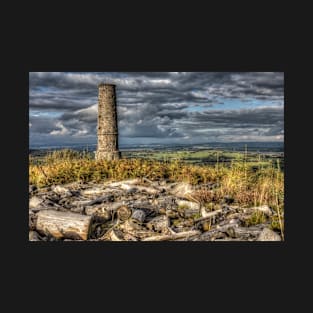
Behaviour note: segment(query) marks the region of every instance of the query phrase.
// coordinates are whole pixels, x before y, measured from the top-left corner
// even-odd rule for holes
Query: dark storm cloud
[[[141,72],[131,73],[30,73],[30,137],[43,135],[84,138],[82,137],[96,137],[97,109],[97,87],[100,82],[115,83],[117,87],[117,95],[120,136],[127,138],[161,138],[165,140],[197,137],[203,140],[228,139],[232,136],[252,138],[272,138],[283,135],[283,127],[284,77],[283,73],[256,73],[224,72],[218,73],[194,72],[155,72],[149,73]],[[242,108],[234,110],[230,108],[232,100],[240,101]],[[254,107],[254,101],[262,101],[264,107]],[[223,108],[223,103],[227,103],[228,108]]]
[[[274,125],[277,123],[282,121],[283,117],[283,109],[280,107],[265,107],[263,108],[248,109],[234,110],[213,110],[202,112],[194,112],[189,116],[191,121],[195,122],[195,124],[202,123],[206,123],[213,124],[225,127],[236,127],[236,125],[244,125],[247,127],[259,126]]]

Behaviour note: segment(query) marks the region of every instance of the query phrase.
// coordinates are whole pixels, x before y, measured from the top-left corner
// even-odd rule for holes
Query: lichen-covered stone
[[[109,84],[99,84],[98,103],[98,145],[96,153],[96,160],[115,160],[120,158],[120,153],[118,150],[118,132],[117,119],[116,102],[115,85]]]

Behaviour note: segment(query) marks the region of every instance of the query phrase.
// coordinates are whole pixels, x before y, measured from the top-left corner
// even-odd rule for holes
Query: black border
[[[12,52],[12,66],[7,77],[9,113],[18,127],[13,126],[12,118],[8,118],[8,125],[5,142],[11,164],[5,177],[10,186],[6,206],[10,209],[9,238],[4,239],[18,254],[12,261],[16,274],[27,274],[23,292],[36,286],[37,297],[66,299],[68,294],[75,296],[71,304],[81,306],[79,302],[82,291],[92,299],[99,295],[101,300],[106,296],[101,294],[101,287],[110,285],[111,291],[124,289],[131,294],[138,290],[157,307],[157,298],[172,300],[171,294],[173,286],[190,291],[192,296],[192,309],[209,299],[208,289],[215,291],[213,295],[220,294],[220,306],[238,304],[240,308],[246,306],[239,299],[253,297],[262,283],[268,284],[273,298],[280,296],[285,289],[286,277],[291,255],[299,252],[303,246],[300,218],[295,209],[301,209],[295,191],[301,188],[299,181],[295,179],[298,169],[294,167],[299,159],[297,145],[308,143],[300,140],[303,129],[300,124],[302,115],[295,108],[302,90],[299,79],[298,65],[291,64],[292,58],[285,39],[283,27],[275,24],[276,28],[251,30],[249,25],[234,29],[229,25],[228,34],[215,33],[214,25],[200,24],[201,28],[192,29],[188,23],[180,28],[170,26],[153,28],[149,34],[138,33],[136,27],[122,37],[122,31],[112,32],[107,29],[86,33],[82,27],[65,33],[62,39],[57,38],[52,26],[47,28],[44,37],[33,36],[36,26],[30,29],[28,34],[19,34],[18,38],[25,49]],[[246,242],[212,243],[94,243],[36,243],[28,241],[27,235],[28,178],[28,73],[32,71],[279,71],[285,73],[285,191],[285,242],[277,243]],[[149,293],[149,287],[155,287],[157,281],[162,283],[160,293],[154,296]],[[116,291],[117,305],[123,305],[123,299]],[[251,33],[244,37],[240,31],[250,29]],[[184,305],[184,292],[178,300]],[[59,287],[58,292],[53,293],[55,284]],[[97,289],[89,286],[98,282]],[[204,290],[198,283],[204,282]],[[125,301],[128,308],[134,307]],[[278,303],[285,300],[278,298]]]

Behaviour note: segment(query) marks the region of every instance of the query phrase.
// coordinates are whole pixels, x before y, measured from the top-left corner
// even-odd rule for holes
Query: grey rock
[[[281,241],[281,237],[277,233],[272,230],[268,228],[264,228],[261,232],[257,240],[260,241]]]
[[[136,210],[132,213],[132,217],[131,215],[132,219],[133,219],[141,223],[143,223],[145,221],[146,215],[144,211],[142,210]]]

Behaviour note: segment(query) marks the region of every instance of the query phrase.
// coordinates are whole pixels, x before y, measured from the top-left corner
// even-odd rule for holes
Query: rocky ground
[[[38,189],[34,186],[29,186],[29,241],[80,241],[84,240],[93,241],[242,241],[281,241],[281,235],[270,228],[270,218],[275,212],[266,205],[248,208],[243,208],[232,204],[232,200],[227,198],[209,209],[196,199],[195,195],[199,190],[216,188],[213,184],[201,185],[194,187],[186,183],[176,183],[165,181],[154,182],[146,179],[134,179],[125,181],[109,182],[100,184],[86,183],[73,183],[65,185],[59,185]],[[246,221],[257,211],[263,212],[266,217],[265,223],[246,227]]]

